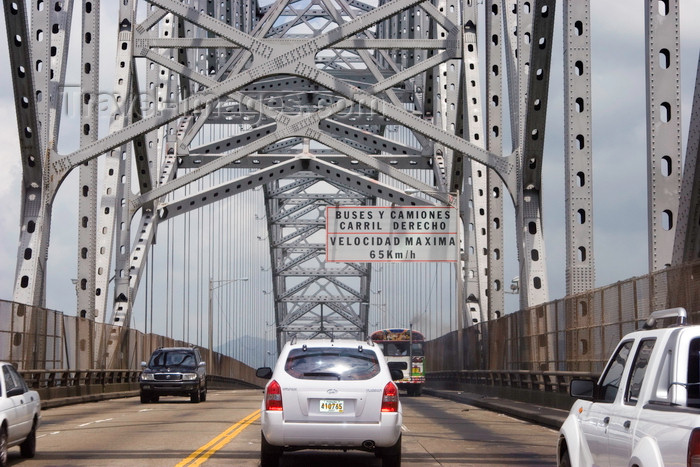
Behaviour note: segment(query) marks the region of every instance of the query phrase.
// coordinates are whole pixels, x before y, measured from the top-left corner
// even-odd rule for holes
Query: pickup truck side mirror
[[[272,369],[269,367],[261,367],[256,370],[256,376],[259,378],[266,379],[270,379],[272,376]]]
[[[594,391],[596,383],[591,380],[587,380],[573,379],[570,383],[569,389],[569,393],[571,397],[588,400],[593,400],[594,396]]]

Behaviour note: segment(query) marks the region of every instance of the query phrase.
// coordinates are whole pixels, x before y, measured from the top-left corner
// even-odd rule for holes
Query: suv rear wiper
[[[327,372],[307,372],[302,374],[305,377],[332,377],[338,379],[336,380],[341,380],[341,375],[337,373]]]

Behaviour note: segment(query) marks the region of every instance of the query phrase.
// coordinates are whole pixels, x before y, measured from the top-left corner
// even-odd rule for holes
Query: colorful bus
[[[400,389],[406,390],[409,396],[421,396],[423,385],[425,381],[424,356],[424,338],[423,334],[415,330],[399,328],[378,330],[372,333],[370,337],[373,342],[380,345],[389,366],[400,366],[404,372],[404,378],[396,382]],[[391,365],[392,362],[398,362],[400,365]]]

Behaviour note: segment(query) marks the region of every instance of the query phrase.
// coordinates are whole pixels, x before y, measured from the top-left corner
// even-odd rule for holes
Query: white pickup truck
[[[642,330],[631,333],[622,338],[597,383],[589,380],[572,380],[570,387],[570,395],[578,398],[561,428],[557,450],[558,466],[640,466],[700,466],[700,326],[686,326],[686,309],[675,308],[653,312]],[[653,329],[657,321],[674,317],[676,322],[674,326],[662,329]]]

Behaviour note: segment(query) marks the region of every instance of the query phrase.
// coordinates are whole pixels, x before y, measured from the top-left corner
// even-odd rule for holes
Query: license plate
[[[343,413],[344,409],[344,401],[340,400],[320,400],[320,412],[325,413]]]

